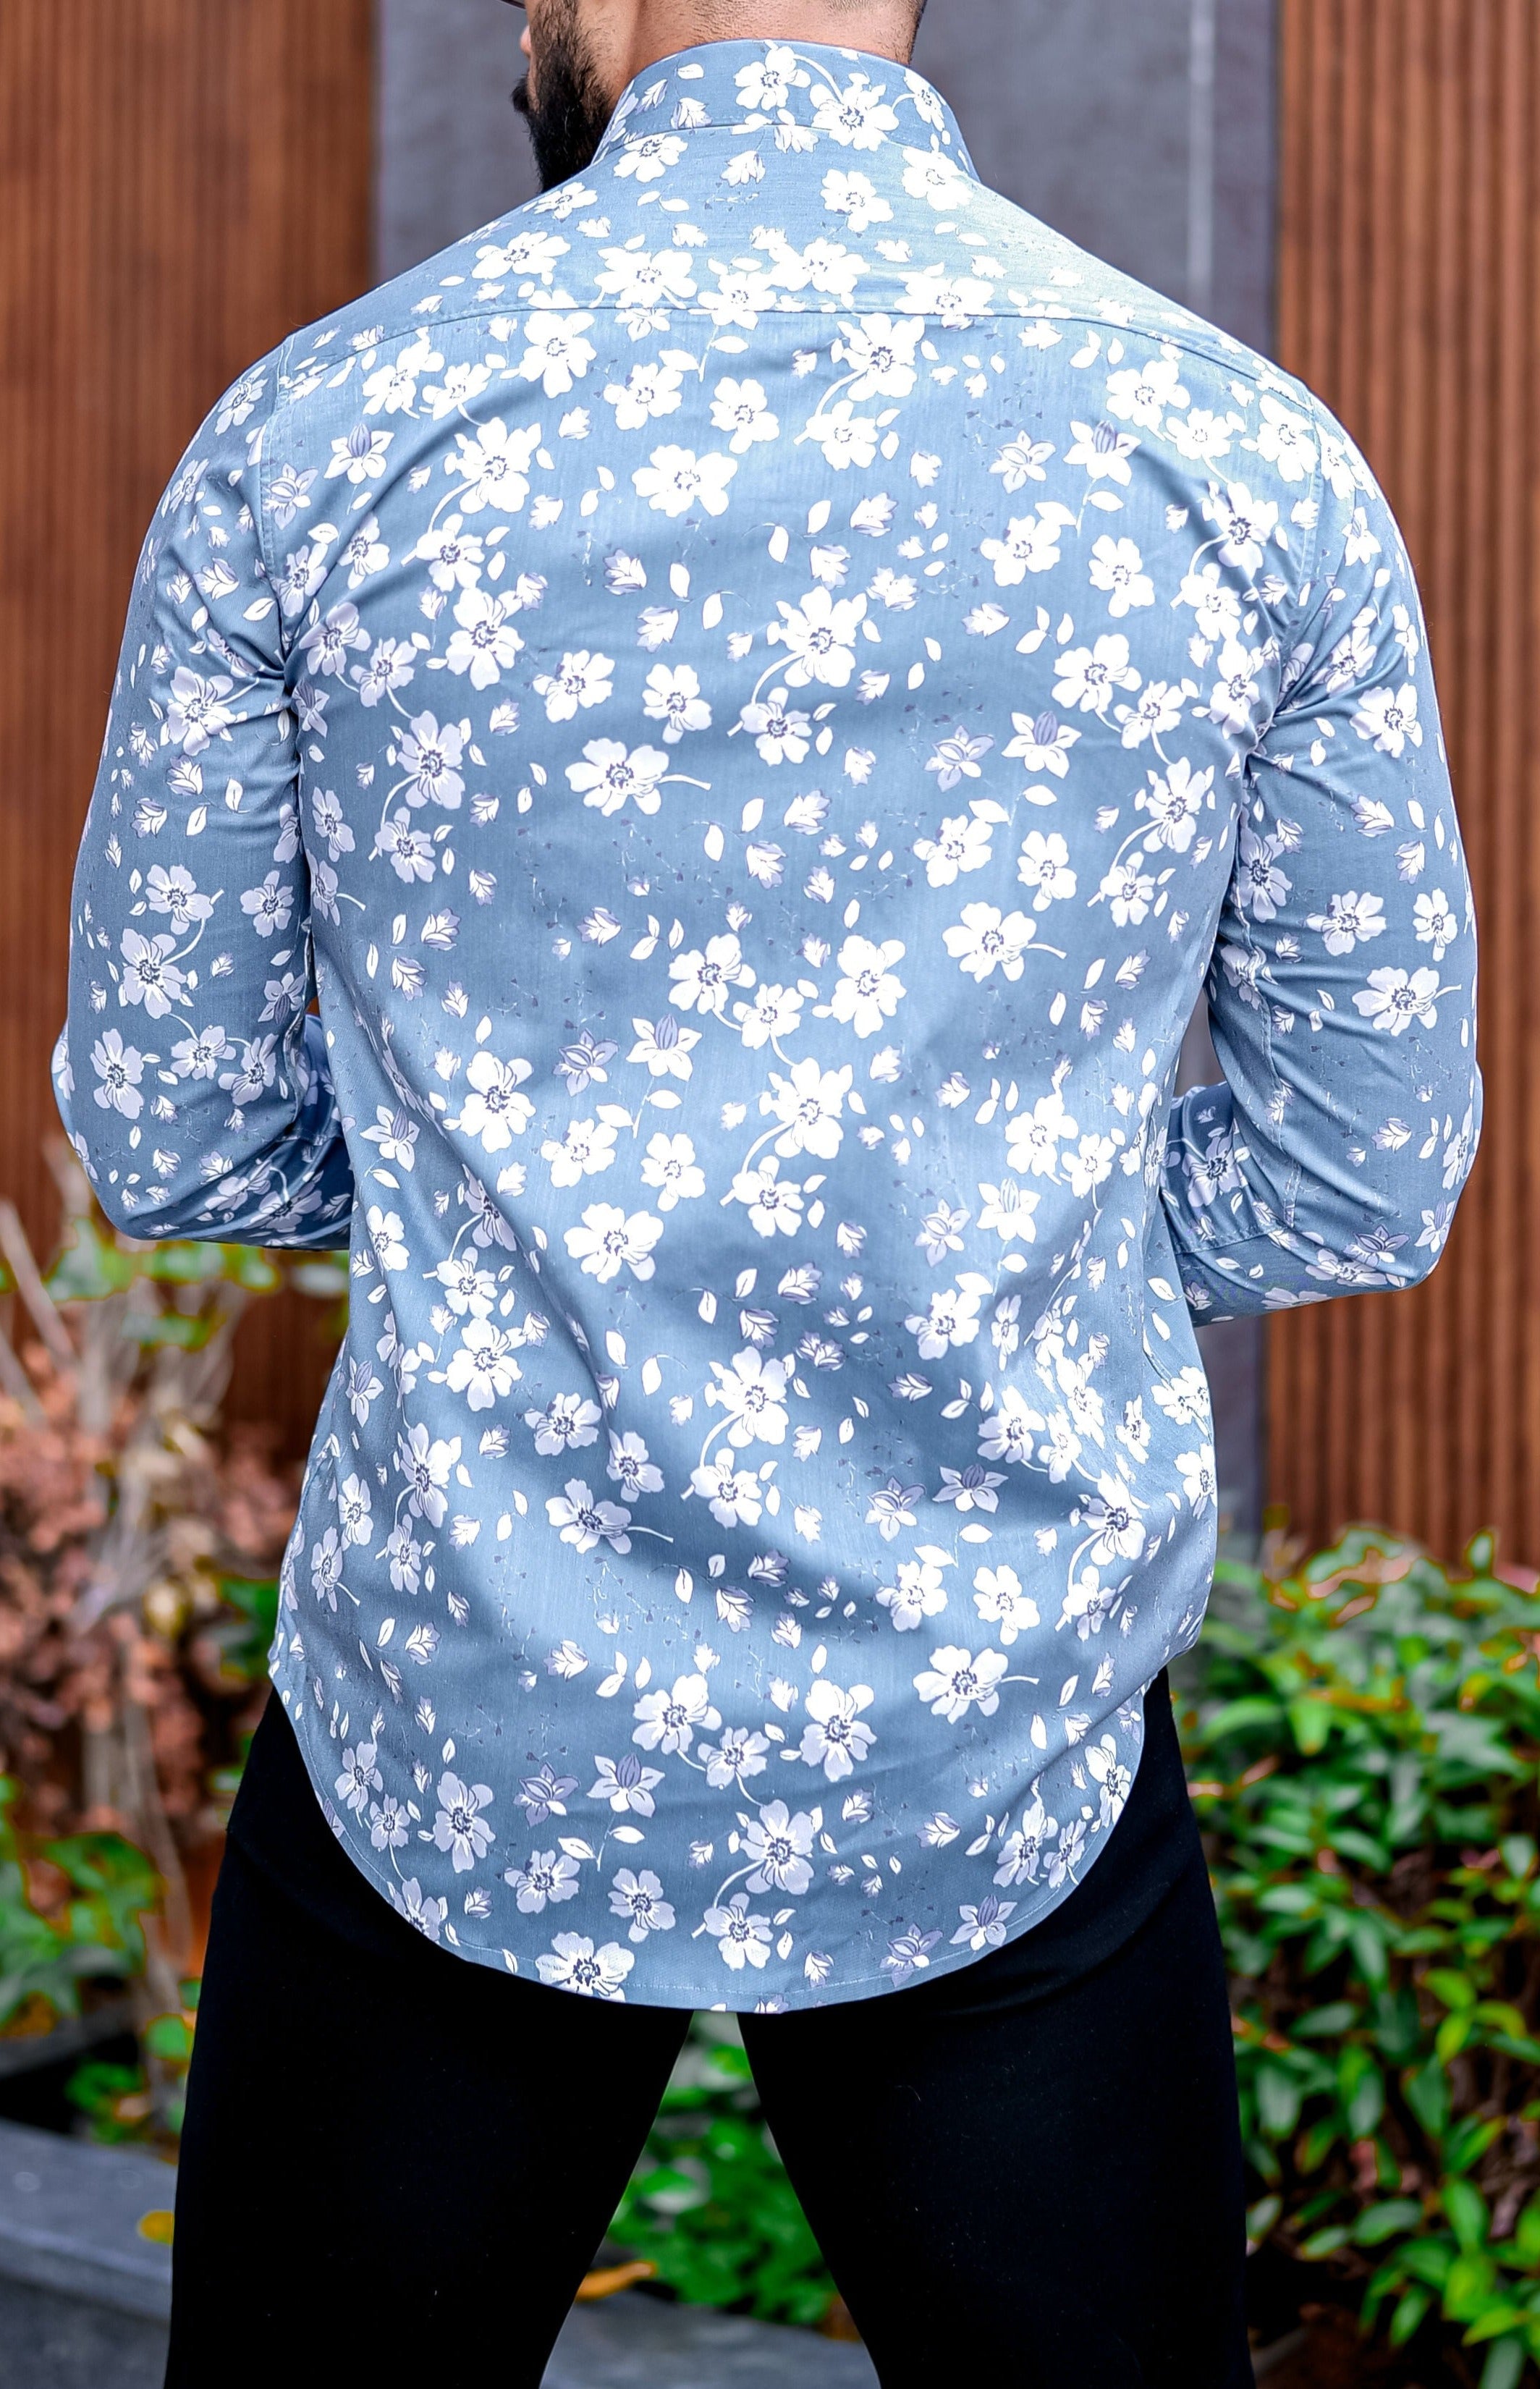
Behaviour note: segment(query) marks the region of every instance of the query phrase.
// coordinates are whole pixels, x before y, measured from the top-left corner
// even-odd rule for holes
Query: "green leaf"
[[[1210,1746],[1235,1736],[1262,1727],[1276,1731],[1280,1727],[1284,1714],[1282,1704],[1271,1698],[1252,1695],[1227,1704],[1203,1721],[1203,1738],[1205,1745]]]
[[[1393,2347],[1401,2347],[1415,2334],[1424,2319],[1432,2302],[1432,2292],[1424,2286],[1417,2285],[1405,2290],[1395,2308],[1388,2331],[1389,2341]]]
[[[1353,2229],[1353,2237],[1357,2245],[1376,2246],[1399,2234],[1417,2229],[1422,2221],[1422,2209],[1418,2200],[1397,2198],[1381,2202],[1364,2210]]]
[[[45,1280],[56,1302],[95,1301],[123,1291],[134,1282],[135,1265],[89,1218],[75,1221],[65,1245]]]
[[[1377,2129],[1384,2110],[1384,2079],[1368,2050],[1353,2043],[1343,2050],[1338,2066],[1339,2089],[1349,2130],[1354,2139],[1368,2138]]]
[[[1488,2211],[1480,2192],[1468,2181],[1457,2178],[1445,2183],[1442,2193],[1442,2203],[1462,2253],[1468,2255],[1483,2246],[1487,2237]]]
[[[1255,2089],[1259,2117],[1263,2130],[1270,2139],[1279,2140],[1292,2133],[1297,2125],[1300,2108],[1300,2089],[1294,2078],[1274,2064],[1265,2063],[1258,2069]]]
[[[1357,2022],[1359,2012],[1351,2001],[1341,2000],[1330,2003],[1307,2013],[1294,2022],[1291,2030],[1295,2038],[1339,2038]]]
[[[225,1280],[248,1293],[265,1295],[278,1291],[284,1284],[282,1272],[272,1254],[256,1247],[227,1245],[218,1247]]]
[[[1383,1919],[1359,1910],[1352,1919],[1347,1936],[1356,1963],[1367,1980],[1375,1985],[1383,1983],[1388,1977],[1387,1928]]]
[[[1441,2137],[1447,2125],[1449,2114],[1449,2096],[1447,2079],[1436,2058],[1431,2056],[1423,2065],[1404,2077],[1404,2089],[1409,2105],[1424,2130],[1436,2139]]]
[[[1518,2339],[1506,2339],[1494,2344],[1489,2353],[1481,2376],[1480,2389],[1518,2389],[1525,2366],[1526,2353],[1523,2342]]]
[[[1282,2209],[1282,2200],[1274,2193],[1258,2200],[1246,2213],[1246,2232],[1248,2242],[1254,2247],[1259,2247],[1267,2238],[1279,2221]]]
[[[1324,1703],[1307,1698],[1298,1698],[1288,1703],[1288,1718],[1298,1749],[1306,1757],[1317,1754],[1324,1748],[1329,1738],[1331,1725],[1331,1711]]]
[[[1430,1969],[1424,1976],[1425,1985],[1447,2008],[1460,2010],[1474,2008],[1479,1996],[1478,1988],[1469,1976],[1447,1969]]]
[[[144,2045],[148,2053],[169,2063],[185,2063],[190,2060],[192,2050],[192,2031],[186,2019],[181,2015],[168,2013],[152,2018],[142,2034]]]
[[[1532,2268],[1540,2267],[1540,2194],[1531,2199],[1521,2214],[1514,2235],[1515,2245],[1523,2262]]]

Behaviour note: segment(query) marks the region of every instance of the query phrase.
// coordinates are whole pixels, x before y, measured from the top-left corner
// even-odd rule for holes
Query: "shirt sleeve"
[[[309,874],[298,827],[299,726],[286,685],[283,619],[263,557],[261,531],[262,447],[277,376],[272,363],[243,377],[206,423],[159,506],[140,558],[99,769],[73,883],[69,1014],[54,1063],[57,1098],[70,1135],[108,1218],[131,1234],[325,1248],[346,1245],[354,1190],[320,1022],[308,1012],[314,992]]]
[[[1169,1122],[1164,1207],[1189,1305],[1201,1322],[1244,1316],[1347,1293],[1413,1286],[1434,1267],[1475,1154],[1483,1101],[1475,1056],[1476,930],[1415,579],[1391,510],[1337,425],[1317,414],[1319,454],[1314,497],[1296,514],[1317,557],[1286,638],[1278,709],[1245,767],[1238,808],[1237,847],[1208,983],[1212,1032],[1224,1080],[1178,1098]]]

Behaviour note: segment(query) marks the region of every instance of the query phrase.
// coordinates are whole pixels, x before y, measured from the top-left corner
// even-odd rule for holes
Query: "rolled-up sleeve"
[[[244,377],[206,423],[161,503],[140,558],[99,771],[73,884],[69,1017],[54,1063],[58,1104],[108,1217],[134,1234],[323,1247],[347,1243],[353,1184],[313,996],[310,883],[298,817],[299,722],[286,680],[284,618],[261,540],[263,442],[276,381],[272,364]]]
[[[1237,805],[1235,856],[1207,990],[1222,1083],[1192,1090],[1174,1105],[1166,1155],[1164,1204],[1190,1306],[1201,1321],[1247,1315],[1350,1292],[1412,1286],[1434,1266],[1473,1159],[1482,1118],[1475,1033],[1476,929],[1418,594],[1404,544],[1388,505],[1338,427],[1322,415],[1317,492],[1294,516],[1316,559],[1284,634],[1280,702],[1245,769]]]

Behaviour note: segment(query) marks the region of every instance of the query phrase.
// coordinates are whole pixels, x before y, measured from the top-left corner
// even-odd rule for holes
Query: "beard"
[[[583,172],[592,162],[614,111],[602,88],[592,57],[578,22],[577,0],[554,0],[542,16],[537,77],[538,96],[532,92],[528,73],[513,93],[513,105],[528,122],[542,189],[547,190]]]

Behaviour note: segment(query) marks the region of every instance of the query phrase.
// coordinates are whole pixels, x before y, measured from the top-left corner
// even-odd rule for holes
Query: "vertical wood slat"
[[[1486,1141],[1440,1270],[1416,1295],[1343,1301],[1274,1321],[1270,1333],[1270,1492],[1316,1538],[1357,1516],[1382,1519],[1452,1554],[1478,1527],[1497,1525],[1513,1554],[1540,1560],[1540,1258],[1534,1250],[1540,1168],[1540,996],[1522,942],[1540,888],[1540,763],[1527,721],[1540,660],[1540,598],[1531,560],[1540,525],[1540,10],[1521,0],[1281,0],[1279,353],[1347,423],[1394,504],[1419,572],[1482,930],[1481,1038],[1488,1103]]]
[[[100,743],[119,636],[139,543],[162,487],[211,402],[255,356],[363,288],[369,277],[372,0],[5,0],[0,8],[0,930],[6,960],[0,1015],[0,1189],[18,1200],[35,1236],[51,1233],[54,1209],[41,1147],[57,1130],[46,1062],[63,1011],[70,873]],[[301,1430],[313,1412],[318,1348],[308,1314],[278,1306],[247,1328],[235,1408]]]

